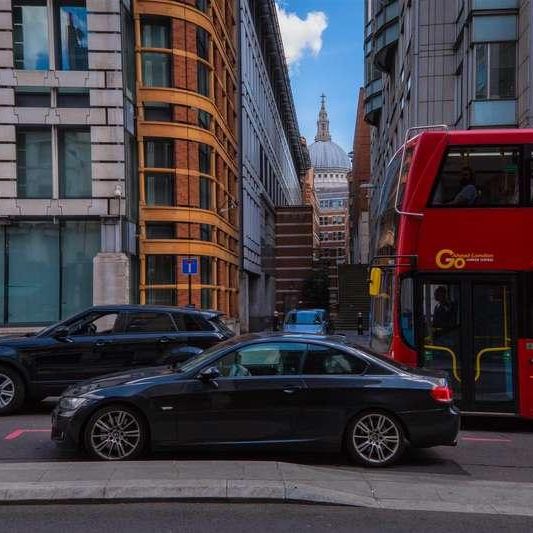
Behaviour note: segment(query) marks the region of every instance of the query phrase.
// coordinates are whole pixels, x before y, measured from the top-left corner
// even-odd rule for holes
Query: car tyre
[[[0,366],[0,416],[11,414],[17,412],[21,408],[24,403],[26,394],[24,382],[18,372],[8,367]]]
[[[96,411],[90,418],[85,428],[84,435],[84,441],[85,449],[93,459],[114,461],[135,459],[142,455],[145,451],[148,440],[148,432],[146,423],[143,417],[135,410],[123,405],[111,405]]]
[[[362,465],[375,468],[388,466],[397,462],[404,453],[406,445],[405,433],[402,425],[396,417],[389,413],[379,410],[372,410],[361,413],[355,417],[348,426],[345,437],[345,443],[346,449],[351,458]]]

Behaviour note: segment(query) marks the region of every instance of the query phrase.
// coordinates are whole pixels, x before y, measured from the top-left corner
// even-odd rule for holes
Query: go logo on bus
[[[438,252],[435,259],[437,266],[441,269],[449,269],[453,268],[458,269],[462,269],[466,266],[466,261],[464,257],[459,256],[451,250],[447,249],[443,249]]]

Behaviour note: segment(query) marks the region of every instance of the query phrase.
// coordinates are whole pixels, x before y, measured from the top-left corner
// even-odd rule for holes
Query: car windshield
[[[317,311],[299,311],[297,312],[293,312],[288,315],[286,322],[288,324],[309,325],[313,325],[320,324],[322,320],[321,313]]]
[[[180,366],[177,366],[176,370],[180,372],[188,372],[201,365],[208,360],[217,352],[236,343],[238,341],[235,339],[231,339],[224,342],[218,344],[209,348],[198,355],[189,359]]]

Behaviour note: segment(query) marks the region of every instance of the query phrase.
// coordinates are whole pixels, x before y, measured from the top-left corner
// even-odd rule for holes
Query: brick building
[[[186,0],[174,2],[164,2],[153,0],[135,0],[137,87],[137,130],[139,153],[140,213],[140,302],[145,303],[183,305],[190,303],[198,307],[219,309],[235,320],[238,315],[239,218],[238,214],[237,101],[237,21],[236,2],[232,0]],[[182,260],[197,257],[199,270],[191,279],[182,272]]]

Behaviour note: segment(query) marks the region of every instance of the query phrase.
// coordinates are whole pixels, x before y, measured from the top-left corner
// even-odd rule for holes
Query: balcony
[[[400,25],[399,24],[400,4],[399,0],[394,0],[382,8],[376,15],[374,20],[375,24],[373,48],[375,53],[374,58],[374,63],[377,68],[384,72],[389,72],[392,66],[393,52],[398,42]]]
[[[365,108],[364,115],[366,122],[374,126],[378,126],[380,117],[382,105],[382,90],[383,86],[381,77],[372,81],[365,86]]]

